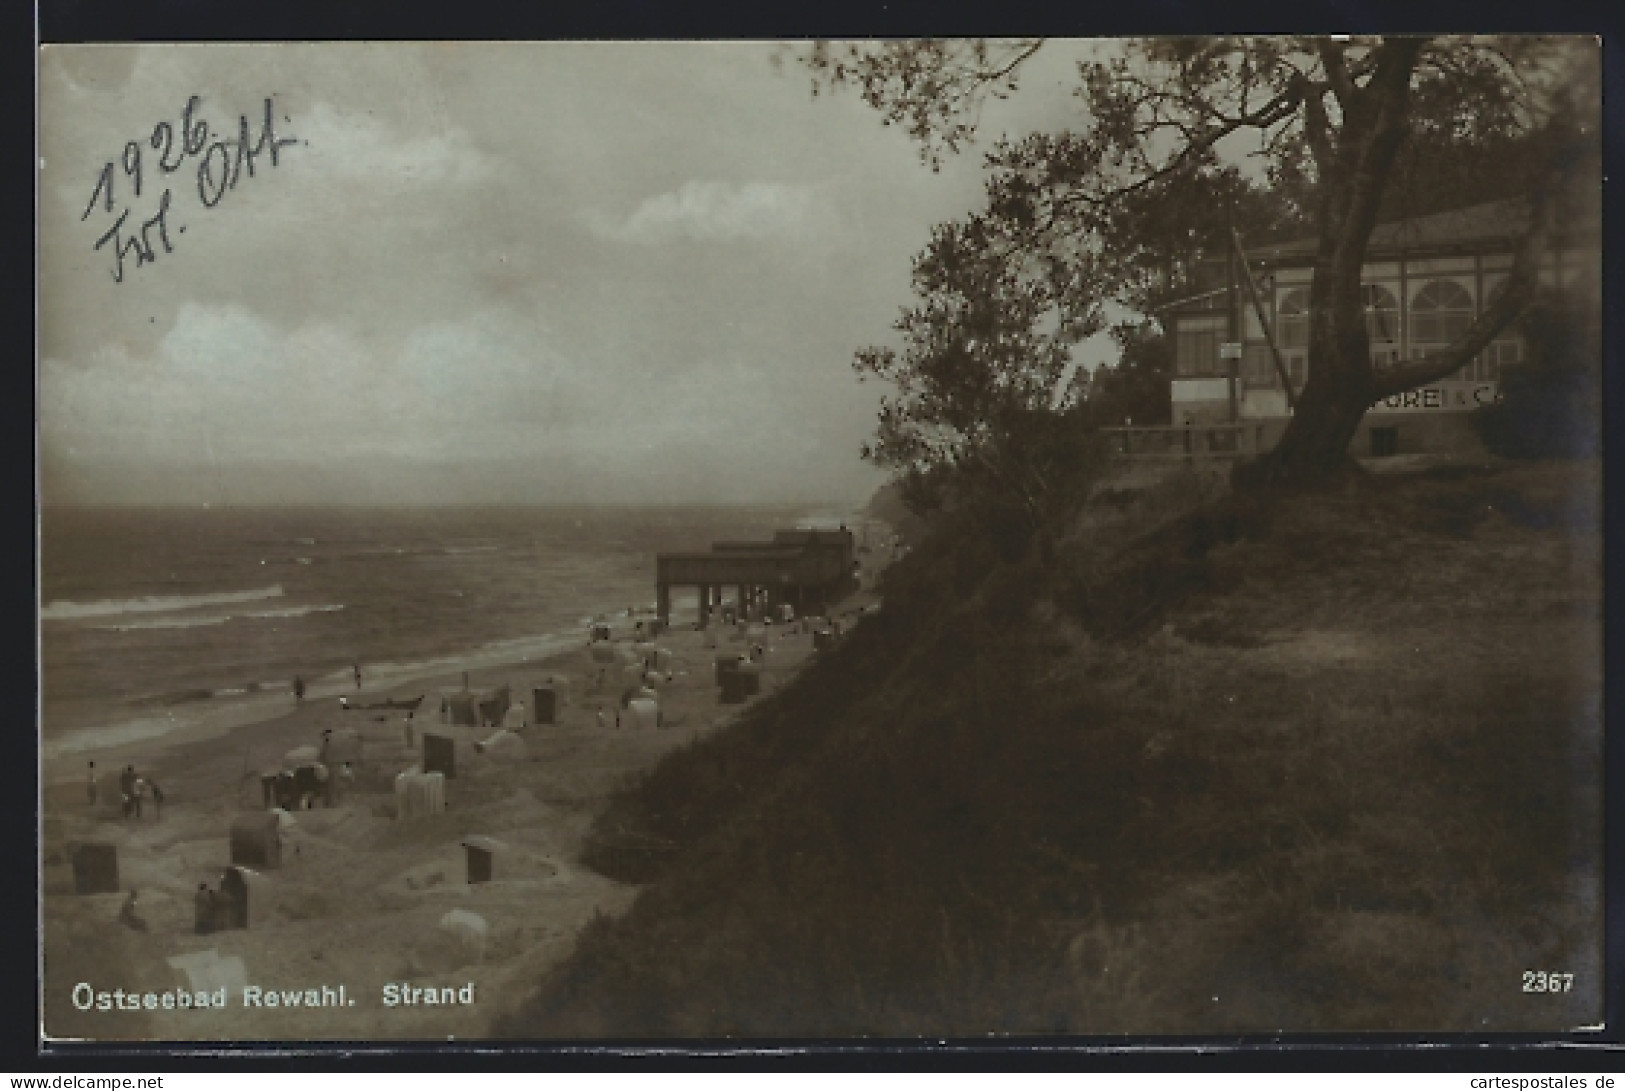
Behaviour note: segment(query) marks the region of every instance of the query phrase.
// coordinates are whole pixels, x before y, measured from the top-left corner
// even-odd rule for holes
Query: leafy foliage
[[[1115,303],[1143,315],[1152,315],[1171,298],[1187,295],[1213,285],[1198,282],[1197,263],[1228,254],[1232,229],[1248,242],[1277,241],[1300,237],[1312,230],[1312,225],[1278,194],[1248,181],[1234,168],[1212,167],[1162,178],[1155,184],[1125,195],[1112,209],[1098,243],[1110,274],[1112,296]]]
[[[1561,305],[1545,305],[1534,308],[1521,323],[1529,357],[1504,371],[1501,382],[1502,401],[1474,412],[1473,424],[1489,451],[1510,458],[1590,458],[1600,452],[1602,419],[1600,391],[1601,331],[1596,311]]]
[[[905,311],[895,326],[903,334],[905,349],[901,355],[889,348],[866,348],[853,362],[861,377],[873,376],[891,382],[897,393],[884,399],[876,445],[866,448],[865,455],[881,464],[909,470],[962,462],[1008,437],[1011,426],[1025,414],[1071,403],[1076,391],[1060,387],[1069,361],[1066,346],[1098,330],[1101,322],[1088,289],[1093,273],[1089,256],[1033,252],[1022,225],[991,211],[936,228],[928,248],[915,260],[914,289],[921,302]]]
[[[1151,322],[1118,325],[1112,332],[1121,349],[1118,363],[1099,368],[1092,377],[1087,403],[1089,420],[1097,426],[1169,424],[1171,417],[1169,382],[1173,375],[1174,355],[1172,341]]]

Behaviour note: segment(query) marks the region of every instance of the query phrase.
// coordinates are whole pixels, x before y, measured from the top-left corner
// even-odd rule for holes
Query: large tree
[[[1172,278],[1154,275],[1152,226],[1168,221],[1133,214],[1146,201],[1164,214],[1188,205],[1192,189],[1236,196],[1235,163],[1253,156],[1276,193],[1282,222],[1303,221],[1318,242],[1311,285],[1308,377],[1282,441],[1253,469],[1252,480],[1314,482],[1335,476],[1348,465],[1347,447],[1365,411],[1378,399],[1443,378],[1473,358],[1534,300],[1538,257],[1551,230],[1562,174],[1595,148],[1595,48],[1576,39],[1387,38],[1229,38],[1127,40],[1078,65],[1082,124],[1075,130],[1001,141],[989,154],[988,208],[965,222],[941,227],[915,269],[922,304],[904,316],[905,354],[868,349],[856,366],[897,383],[900,395],[887,401],[873,458],[903,468],[947,461],[1003,442],[999,407],[1015,404],[1030,412],[1047,396],[1061,404],[1070,342],[1098,328],[1104,299],[1143,305],[1149,286]],[[1370,358],[1360,281],[1367,245],[1403,149],[1413,140],[1419,147],[1534,146],[1549,169],[1530,181],[1527,228],[1506,287],[1455,343],[1428,356],[1378,370]],[[814,47],[803,59],[819,84],[854,84],[887,121],[906,127],[933,165],[969,141],[988,97],[1007,98],[1041,42],[914,41]]]

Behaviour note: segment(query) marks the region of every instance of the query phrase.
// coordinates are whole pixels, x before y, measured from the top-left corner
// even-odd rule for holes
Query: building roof
[[[1530,212],[1527,198],[1513,198],[1379,224],[1374,228],[1367,247],[1367,258],[1427,251],[1502,247],[1512,250],[1527,230]],[[1270,264],[1284,264],[1315,257],[1318,247],[1317,238],[1305,238],[1278,244],[1249,247],[1248,258]],[[1568,236],[1596,235],[1599,226],[1594,209],[1586,208],[1568,226]]]
[[[787,546],[776,546],[770,543],[758,547],[714,549],[710,551],[685,551],[661,552],[657,556],[662,559],[678,558],[688,560],[699,558],[705,559],[728,558],[763,559],[799,559],[807,553],[801,545]]]
[[[714,541],[711,546],[712,552],[799,552],[799,545],[788,545],[784,542],[772,541],[749,541],[730,540],[726,541]]]
[[[1413,251],[1494,243],[1511,245],[1523,235],[1528,218],[1528,203],[1519,197],[1380,224],[1373,229],[1367,248],[1368,255],[1384,252]],[[1268,262],[1314,257],[1320,242],[1315,238],[1303,238],[1284,243],[1251,248],[1248,257]]]

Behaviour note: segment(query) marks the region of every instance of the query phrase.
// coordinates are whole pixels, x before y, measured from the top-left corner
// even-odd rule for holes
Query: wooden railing
[[[1128,427],[1103,429],[1114,459],[1127,460],[1177,460],[1188,461],[1252,457],[1263,451],[1265,424],[1256,422],[1245,422],[1172,426]]]

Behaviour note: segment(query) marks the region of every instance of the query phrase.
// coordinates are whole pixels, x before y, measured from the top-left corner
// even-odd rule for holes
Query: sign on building
[[[1240,360],[1243,356],[1243,346],[1241,342],[1224,342],[1219,345],[1219,360]]]
[[[1465,412],[1496,403],[1501,399],[1496,382],[1476,382],[1460,380],[1444,380],[1378,400],[1371,407],[1371,412],[1435,412],[1442,411]]]
[[[1176,379],[1171,382],[1171,401],[1175,403],[1200,402],[1227,402],[1229,395],[1229,380],[1222,378],[1206,378],[1202,379]]]

